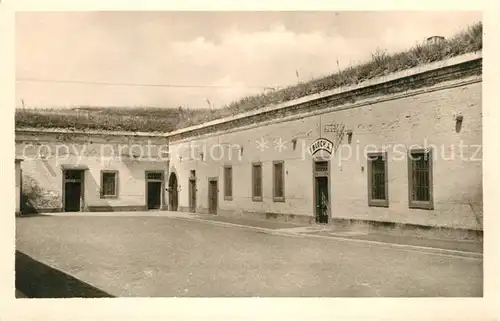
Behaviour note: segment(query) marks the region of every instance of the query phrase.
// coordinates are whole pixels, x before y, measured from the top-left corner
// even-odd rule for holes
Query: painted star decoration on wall
[[[268,148],[267,143],[267,142],[262,136],[259,141],[258,139],[256,142],[257,146],[257,150],[258,149],[262,152],[266,149]]]
[[[279,139],[280,140],[276,140],[274,141],[275,145],[275,149],[279,152],[283,151],[282,150],[287,148],[285,144],[286,144],[286,141],[282,140],[281,136]]]

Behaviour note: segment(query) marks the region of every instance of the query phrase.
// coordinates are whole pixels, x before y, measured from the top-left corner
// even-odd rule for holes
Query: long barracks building
[[[80,157],[77,168],[74,159],[68,158],[63,162],[52,159],[24,159],[21,163],[23,192],[28,189],[39,198],[33,206],[37,211],[96,210],[136,210],[157,209],[268,218],[299,222],[335,224],[341,221],[389,222],[427,226],[482,230],[482,114],[481,109],[482,53],[472,53],[363,82],[354,86],[339,88],[161,135],[131,134],[80,134],[79,144],[89,146],[87,156]],[[161,156],[165,151],[157,152],[157,159],[134,157],[96,161],[101,156],[90,151],[108,140],[132,145],[134,139],[143,143],[147,139],[157,148],[168,145],[168,160]],[[16,129],[16,150],[19,154],[31,141],[40,140],[41,134]],[[60,134],[47,134],[54,145]]]
[[[454,58],[364,82],[355,86],[333,90],[181,130],[168,134],[170,152],[169,183],[170,190],[178,190],[178,207],[173,209],[228,215],[245,215],[306,222],[335,222],[341,220],[378,221],[482,230],[482,171],[481,54],[476,53]]]

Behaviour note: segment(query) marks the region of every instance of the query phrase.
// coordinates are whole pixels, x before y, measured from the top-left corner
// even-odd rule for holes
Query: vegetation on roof
[[[213,109],[205,109],[142,107],[81,107],[68,110],[54,109],[41,110],[37,109],[16,110],[16,127],[49,128],[70,128],[80,130],[98,130],[154,132],[167,132],[186,127],[264,107],[273,104],[281,103],[309,95],[344,86],[357,84],[366,80],[382,76],[399,71],[464,54],[482,50],[482,43],[483,27],[480,21],[451,38],[435,44],[419,44],[406,51],[392,54],[379,50],[372,55],[372,59],[366,63],[351,67],[328,76],[278,90],[246,97],[234,102],[223,108]]]
[[[15,115],[15,124],[16,128],[61,128],[79,130],[114,131],[137,132],[160,132],[165,133],[179,128],[179,125],[188,123],[192,119],[204,118],[209,119],[219,118],[217,114],[221,110],[150,107],[145,106],[143,107],[82,107],[67,109],[39,109],[33,108],[21,109],[17,109]]]

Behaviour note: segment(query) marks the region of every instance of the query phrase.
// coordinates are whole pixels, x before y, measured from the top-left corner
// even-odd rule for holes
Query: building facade
[[[168,208],[165,196],[165,178],[168,174],[168,158],[161,156],[169,151],[167,141],[164,137],[150,134],[128,133],[73,132],[57,130],[16,129],[16,155],[22,157],[22,188],[20,208],[23,213],[91,211],[126,211]]]
[[[325,224],[349,221],[402,223],[414,225],[482,230],[482,53],[473,53],[363,82],[354,86],[339,88],[253,111],[164,134],[45,130],[16,128],[16,213],[74,211],[120,211],[165,209],[233,216],[243,216]]]
[[[214,214],[274,218],[293,221],[327,223],[342,221],[387,222],[428,226],[482,230],[482,54],[474,53],[366,81],[355,86],[341,88],[235,116],[184,129],[168,134],[170,158],[168,182],[170,209]]]

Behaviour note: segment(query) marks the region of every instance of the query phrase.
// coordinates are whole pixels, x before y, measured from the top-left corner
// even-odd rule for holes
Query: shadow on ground
[[[95,287],[56,269],[42,263],[21,252],[16,251],[15,265],[16,271],[16,278],[15,283],[17,289],[24,293],[27,297],[32,298],[94,298],[113,297],[113,296]]]

